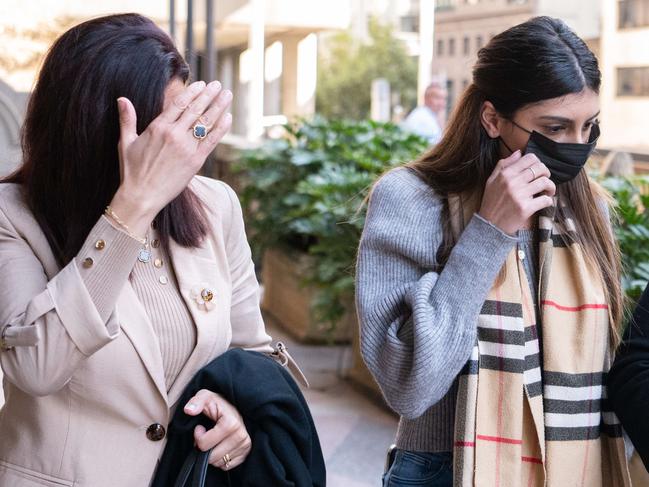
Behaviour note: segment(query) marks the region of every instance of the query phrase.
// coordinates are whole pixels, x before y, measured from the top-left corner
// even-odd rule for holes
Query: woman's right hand
[[[478,214],[508,234],[513,235],[520,229],[525,227],[529,219],[540,210],[553,205],[553,197],[556,192],[556,186],[550,179],[550,170],[533,154],[522,155],[519,149],[508,157],[499,161],[486,183],[480,209]]]
[[[156,214],[185,189],[194,175],[199,171],[206,159],[230,128],[232,119],[226,111],[231,103],[233,93],[223,89],[217,80],[208,84],[200,81],[191,84],[173,99],[139,136],[136,131],[137,121],[136,112],[130,100],[123,98],[118,99],[120,123],[120,138],[118,149],[120,163],[121,183],[111,203],[113,210],[128,226],[135,235],[143,236]],[[199,119],[208,129],[208,136],[201,140],[194,138],[192,129]]]

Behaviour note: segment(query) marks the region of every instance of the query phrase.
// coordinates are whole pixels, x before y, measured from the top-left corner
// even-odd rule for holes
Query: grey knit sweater
[[[373,188],[358,255],[356,296],[361,332],[361,348],[364,359],[379,385],[387,402],[401,417],[397,434],[397,447],[417,451],[452,451],[456,388],[456,378],[469,357],[476,339],[478,315],[489,291],[508,254],[519,242],[477,215],[473,216],[453,249],[443,270],[437,273],[436,252],[442,241],[442,199],[410,169],[400,168],[391,171],[379,180]],[[525,238],[520,245],[533,249],[531,238]],[[532,264],[527,272],[534,272]]]

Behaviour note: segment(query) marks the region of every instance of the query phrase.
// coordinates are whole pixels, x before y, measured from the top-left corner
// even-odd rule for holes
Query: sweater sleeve
[[[357,308],[361,329],[361,349],[365,362],[377,381],[389,405],[401,415],[409,419],[418,417],[444,397],[469,357],[476,340],[478,315],[497,274],[517,241],[477,215],[473,216],[453,249],[443,270],[437,273],[436,254],[442,240],[442,200],[410,170],[398,169],[386,174],[373,188],[359,251],[357,267]]]
[[[96,225],[94,226],[75,259],[85,286],[102,320],[106,321],[113,311],[118,297],[127,279],[135,264],[137,254],[142,247],[141,243],[131,236],[111,223],[106,216],[102,215]],[[86,266],[87,258],[92,262],[91,266]]]
[[[646,413],[649,408],[649,285],[644,291],[626,331],[607,379],[607,392],[611,406],[619,419],[646,467],[649,468],[649,418]]]

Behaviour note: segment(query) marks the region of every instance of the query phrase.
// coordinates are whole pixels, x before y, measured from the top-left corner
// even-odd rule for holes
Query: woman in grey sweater
[[[473,83],[466,89],[440,143],[415,162],[385,174],[372,189],[357,265],[357,306],[361,328],[362,354],[389,404],[400,416],[395,459],[384,478],[384,486],[444,486],[459,485],[517,485],[504,480],[505,470],[519,469],[529,485],[542,485],[563,469],[557,450],[580,441],[600,441],[600,422],[584,433],[582,415],[551,416],[554,403],[546,386],[558,377],[556,386],[569,387],[586,374],[549,374],[547,363],[556,354],[580,356],[582,348],[560,350],[555,336],[545,338],[540,329],[548,302],[564,312],[587,309],[591,304],[567,307],[548,300],[539,250],[543,236],[555,247],[571,248],[567,258],[555,256],[552,274],[571,273],[575,241],[601,286],[606,304],[605,345],[615,346],[621,313],[618,251],[610,231],[607,212],[602,210],[603,194],[582,170],[599,134],[598,122],[600,73],[595,55],[561,20],[539,17],[498,34],[479,53],[473,72]],[[462,378],[489,366],[480,320],[489,304],[489,291],[505,280],[503,269],[510,254],[521,268],[523,294],[531,297],[522,355],[516,360],[501,354],[496,359],[502,384],[520,364],[528,405],[507,413],[511,398],[493,407],[488,404],[476,415],[466,416],[467,403],[480,411],[481,397],[471,400],[461,394]],[[510,439],[478,434],[463,442],[464,418],[488,417],[492,407],[495,428],[530,407],[538,430],[538,453],[526,453],[526,437]],[[479,479],[479,459],[467,449],[479,449],[478,440],[496,440],[496,480]],[[539,217],[555,207],[557,196],[566,203],[557,212],[565,216],[566,235],[559,235],[539,226]],[[587,485],[619,485],[592,479],[607,477],[612,462],[607,460],[584,462],[584,476],[599,468]],[[453,200],[461,194],[463,216],[454,213]],[[602,401],[589,395],[589,412]],[[538,396],[541,414],[534,417],[534,398]],[[503,349],[515,346],[501,337],[498,345]],[[606,353],[593,359],[606,368]],[[561,428],[549,424],[560,416]],[[575,369],[581,370],[580,358],[575,358]],[[607,429],[616,438],[616,425]],[[452,228],[461,219],[461,231]]]

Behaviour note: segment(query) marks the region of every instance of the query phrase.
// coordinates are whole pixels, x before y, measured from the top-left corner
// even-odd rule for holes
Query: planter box
[[[268,314],[283,328],[300,341],[310,343],[352,342],[353,363],[346,375],[354,384],[377,403],[387,407],[378,386],[365,365],[360,353],[359,327],[353,302],[349,305],[349,312],[345,315],[333,334],[325,331],[326,326],[314,319],[311,309],[311,305],[315,290],[311,287],[302,285],[312,259],[304,254],[291,255],[275,249],[265,251],[263,260],[262,275],[264,294],[261,308]]]
[[[287,331],[298,340],[308,343],[347,343],[351,341],[353,329],[357,328],[355,312],[353,309],[346,313],[333,332],[327,330],[329,324],[320,322],[313,316],[312,305],[317,289],[304,284],[311,261],[310,256],[297,252],[293,255],[274,249],[265,251],[262,267],[262,279],[264,287],[264,293],[261,308],[269,314]]]
[[[353,331],[352,351],[353,353],[352,366],[348,373],[348,378],[360,389],[374,400],[378,404],[380,404],[389,409],[376,382],[367,368],[361,354],[360,347],[360,331],[357,325]]]

